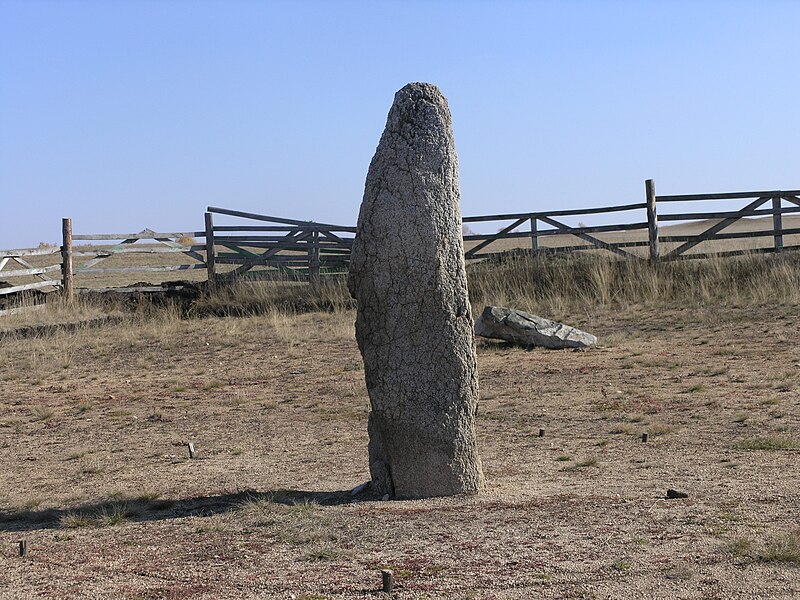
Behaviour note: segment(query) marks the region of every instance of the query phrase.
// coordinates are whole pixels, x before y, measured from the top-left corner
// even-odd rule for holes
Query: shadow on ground
[[[307,503],[312,503],[324,506],[334,506],[368,501],[377,499],[366,489],[357,494],[350,490],[327,492],[292,490],[278,490],[265,492],[245,491],[237,493],[177,500],[143,497],[125,497],[105,499],[65,509],[19,510],[0,509],[0,532],[8,532],[110,525],[120,522],[136,522],[155,521],[189,517],[206,517],[234,511],[251,502],[272,502],[289,506]]]

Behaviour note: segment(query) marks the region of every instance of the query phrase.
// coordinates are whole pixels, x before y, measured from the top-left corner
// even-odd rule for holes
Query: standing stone
[[[448,103],[436,86],[423,83],[411,83],[397,92],[387,119],[387,123],[368,172],[351,259],[348,289],[357,302],[356,338],[364,361],[366,382],[371,404],[368,427],[370,470],[374,492],[396,498],[418,498],[478,492],[484,481],[477,451],[474,422],[478,397],[478,384],[473,332],[464,261],[457,158]]]

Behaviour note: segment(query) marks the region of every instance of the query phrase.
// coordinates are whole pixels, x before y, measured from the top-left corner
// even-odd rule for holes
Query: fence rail
[[[72,219],[62,219],[62,246],[0,251],[0,292],[0,299],[11,294],[51,288],[59,289],[70,299],[76,291],[76,284],[94,278],[137,273],[169,273],[205,269],[209,281],[227,281],[259,269],[261,277],[288,276],[314,281],[327,274],[347,271],[356,227],[278,217],[208,206],[203,231],[157,232],[147,229],[137,233],[72,234]],[[645,181],[645,201],[606,207],[473,216],[463,217],[464,225],[494,223],[496,233],[464,233],[465,260],[485,260],[522,252],[531,254],[599,250],[627,258],[648,260],[655,264],[661,261],[770,252],[800,249],[800,220],[784,228],[784,216],[800,215],[800,190],[782,190],[657,196],[653,179]],[[568,224],[570,217],[628,214],[629,221],[598,225]],[[744,202],[739,209],[707,210],[695,205],[712,201]],[[121,258],[136,255],[150,255],[157,264],[120,264]],[[735,240],[750,240],[747,244],[758,244],[758,238],[769,238],[769,244],[747,248],[718,245]],[[658,207],[670,207],[676,203],[692,204],[692,211],[658,213]],[[215,217],[239,219],[235,224],[214,224]],[[659,224],[680,224],[683,230],[675,233],[667,226],[659,232]],[[47,256],[61,254],[58,264],[43,264]],[[123,288],[127,291],[152,289],[152,284]],[[90,289],[114,289],[120,286],[97,284]],[[181,255],[190,258],[191,262],[174,263]],[[74,241],[101,243],[73,246]],[[753,223],[769,226],[752,229]],[[24,279],[16,285],[7,280]]]
[[[5,250],[0,251],[0,280],[23,278],[35,278],[37,281],[15,285],[10,284],[0,287],[0,296],[50,287],[61,287],[60,279],[54,279],[48,274],[62,270],[62,263],[47,265],[34,265],[24,259],[31,257],[49,256],[60,253],[60,249],[57,245],[52,247]],[[10,268],[8,267],[24,267],[22,268]]]

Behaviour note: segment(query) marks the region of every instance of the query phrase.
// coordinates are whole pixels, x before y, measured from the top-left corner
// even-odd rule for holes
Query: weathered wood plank
[[[650,263],[657,264],[660,258],[659,237],[657,209],[656,190],[654,180],[649,179],[645,181],[646,193],[647,214],[648,230],[648,237],[650,253]]]
[[[206,269],[205,263],[202,264],[197,263],[193,264],[176,265],[162,266],[146,266],[130,267],[108,268],[84,268],[80,267],[75,270],[76,274],[120,273],[153,272],[164,272],[188,270],[201,269]]]
[[[13,293],[47,287],[62,287],[59,281],[40,281],[23,285],[8,287],[4,288],[0,288],[0,295],[7,295]]]
[[[668,260],[685,260],[711,258],[716,258],[740,256],[759,254],[768,254],[777,252],[774,247],[768,247],[764,248],[750,249],[728,251],[705,253],[689,253],[678,256],[672,257]],[[783,251],[795,251],[800,250],[800,245],[784,246]]]
[[[37,268],[20,257],[16,257],[14,260],[23,266],[30,270],[36,270]],[[52,281],[52,278],[46,275],[46,271],[44,272],[33,275],[37,277],[41,280],[46,281]]]
[[[781,196],[782,199],[794,204],[798,206],[800,206],[800,198],[794,195],[789,194],[785,194]],[[785,208],[783,212],[787,212]]]
[[[216,207],[208,207],[207,211],[213,213],[239,217],[262,221],[300,226],[304,229],[311,229],[320,228],[328,230],[355,232],[357,227],[342,226],[311,221],[304,221],[270,216]]]
[[[573,232],[569,234],[591,243],[598,247],[625,257],[635,257],[635,255],[600,239],[585,233]],[[563,230],[567,233],[570,227],[556,220],[546,217],[540,217],[540,220],[552,226]]]
[[[182,245],[167,238],[156,238],[157,241],[172,249],[176,249],[180,250],[183,254],[200,262],[205,266],[205,257],[199,253],[188,249]]]
[[[658,216],[660,221],[676,221],[699,220],[721,219],[734,217],[739,218],[739,211],[724,211],[720,212],[684,213],[675,213]],[[771,216],[775,214],[775,210],[771,208],[769,209],[758,209],[751,211],[745,216],[750,217]],[[790,214],[800,212],[800,206],[796,207],[787,207],[782,209],[782,214]]]
[[[782,222],[782,205],[780,196],[776,196],[772,198],[772,206],[774,211],[773,218],[773,233],[774,231],[773,241],[776,251],[780,251],[783,247]]]
[[[308,262],[307,257],[297,256],[291,257],[278,255],[265,258],[261,257],[256,257],[252,258],[231,256],[218,256],[216,262],[220,264],[247,265],[254,266],[284,264],[296,264],[300,266],[307,266]]]
[[[529,219],[526,218],[521,218],[516,220],[511,224],[505,227],[496,233],[484,239],[485,240],[472,248],[465,253],[465,257],[468,258],[495,241],[502,239],[502,235],[509,233]]]
[[[12,258],[6,257],[1,259],[0,260],[0,271],[2,271],[5,266],[11,259]]]
[[[279,232],[283,231],[284,232],[296,230],[301,230],[302,228],[295,226],[266,226],[244,225],[240,226],[214,225],[214,232]]]
[[[28,276],[32,276],[61,270],[61,265],[59,264],[42,267],[31,268],[22,270],[4,271],[0,273],[0,277],[5,278]],[[52,279],[48,279],[49,282]]]
[[[708,228],[693,239],[670,251],[667,256],[676,256],[712,237],[720,231],[751,212],[769,200],[767,197],[761,197],[748,204],[737,212],[737,216],[727,218]]]
[[[614,212],[621,212],[646,208],[646,203],[635,203],[608,207],[585,209],[569,209],[553,211],[520,213],[463,217],[462,221],[466,223],[471,222],[478,222],[521,219],[526,220],[533,218],[579,215],[598,214]]]
[[[34,256],[40,256],[60,253],[62,249],[58,246],[42,248],[29,248],[5,250],[0,250],[0,257]]]
[[[204,221],[206,233],[206,256],[207,278],[209,282],[214,282],[216,278],[215,247],[215,236],[213,222],[213,214],[208,212],[204,213]]]
[[[535,255],[539,247],[538,232],[538,220],[535,218],[530,218],[530,230],[529,234],[530,236],[531,252]]]
[[[165,238],[198,237],[205,237],[205,231],[196,232],[158,232],[146,231],[148,232],[132,233],[91,234],[72,235],[72,240],[79,240],[87,241],[95,240],[135,240]]]
[[[272,256],[281,251],[280,243],[276,246],[267,250],[256,259],[251,259],[251,261],[243,264],[232,271],[219,276],[229,280],[233,279],[248,271],[261,263],[259,261],[267,260]],[[293,231],[286,235],[286,244],[293,244],[300,240],[308,239],[312,232]],[[224,246],[229,248],[231,246]]]
[[[196,245],[194,246],[162,247],[155,247],[151,248],[134,246],[119,248],[116,246],[106,248],[100,247],[94,251],[85,251],[73,252],[73,257],[94,257],[107,258],[113,255],[122,254],[163,254],[184,253],[191,251],[203,250],[207,247],[204,245]]]
[[[62,245],[61,249],[62,261],[62,290],[63,296],[66,301],[71,303],[74,298],[74,286],[73,239],[72,222],[71,218],[62,218]]]
[[[187,286],[179,285],[174,286],[147,286],[125,287],[112,287],[90,288],[76,288],[76,293],[84,294],[112,292],[121,293],[148,293],[170,291],[179,291],[185,289]]]
[[[774,190],[772,191],[759,191],[743,192],[721,193],[698,194],[678,195],[659,195],[657,198],[658,202],[669,202],[687,201],[710,200],[743,199],[753,198],[792,195],[799,195],[800,191],[794,190],[788,191]]]
[[[764,229],[766,230],[742,232],[722,233],[717,233],[712,237],[703,241],[715,241],[752,238],[765,237],[769,237],[774,236],[774,229]],[[691,241],[695,239],[698,235],[676,235],[674,236],[661,236],[661,240],[666,243]],[[789,229],[782,229],[782,235],[786,236],[791,235],[800,234],[800,228],[791,228]]]

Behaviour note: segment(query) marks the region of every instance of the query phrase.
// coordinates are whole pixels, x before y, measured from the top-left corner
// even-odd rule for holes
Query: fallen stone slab
[[[570,326],[521,311],[510,308],[487,306],[475,324],[475,333],[479,336],[489,338],[500,339],[526,346],[538,346],[552,349],[575,348],[581,349],[596,346],[597,338],[593,335]]]

